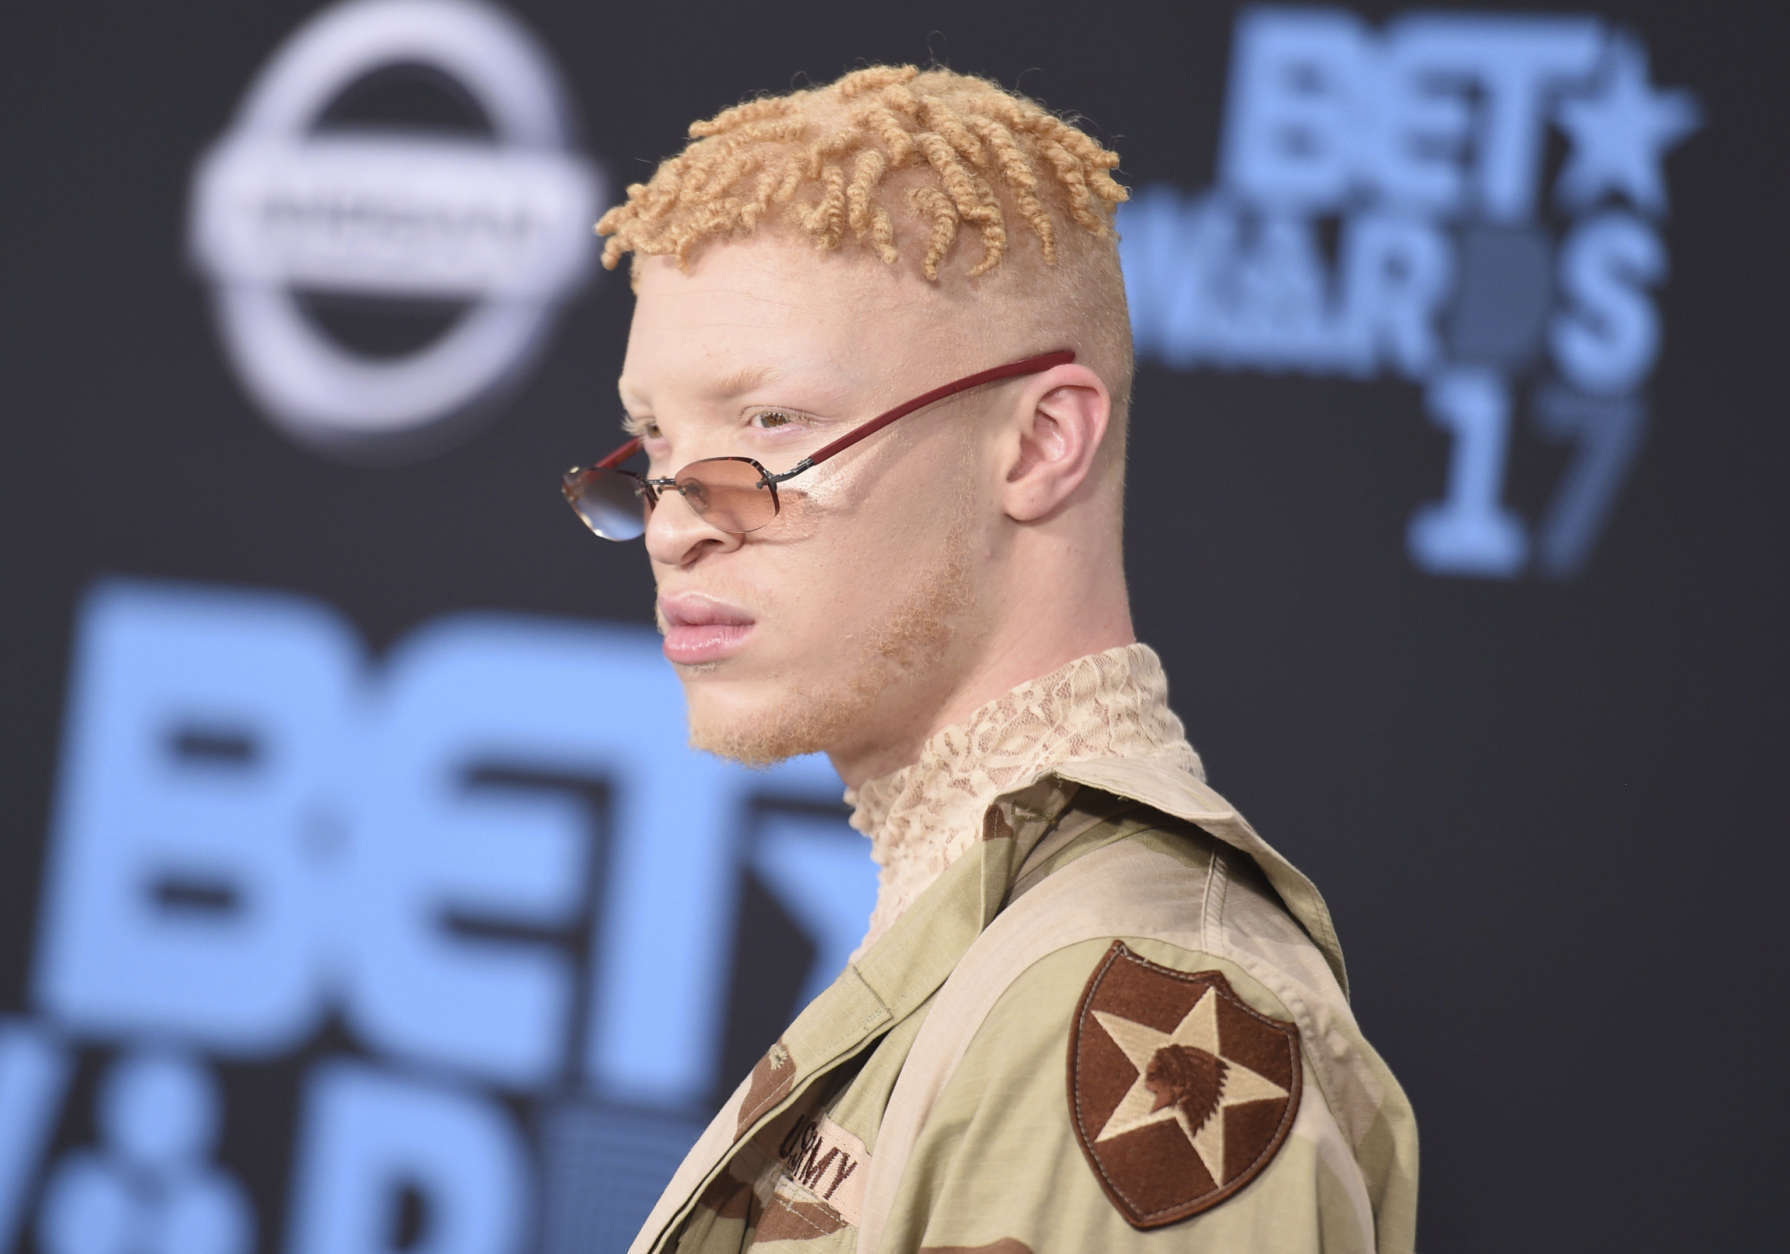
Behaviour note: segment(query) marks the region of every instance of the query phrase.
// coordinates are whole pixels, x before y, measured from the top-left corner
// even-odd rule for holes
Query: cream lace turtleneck
[[[1200,768],[1180,721],[1168,707],[1166,678],[1160,659],[1147,645],[1136,643],[1088,655],[1015,688],[927,739],[914,763],[845,791],[852,826],[869,837],[879,872],[878,900],[859,953],[869,948],[946,867],[972,845],[979,835],[983,813],[996,796],[1036,781],[1058,764],[1080,759],[1168,751],[1197,773]]]

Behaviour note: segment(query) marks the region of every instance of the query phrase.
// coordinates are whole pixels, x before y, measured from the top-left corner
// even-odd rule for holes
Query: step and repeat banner
[[[333,4],[29,7],[10,15],[0,346],[8,420],[7,832],[0,848],[0,1250],[62,1254],[591,1254],[621,1250],[715,1102],[858,943],[876,875],[823,758],[752,772],[687,749],[679,684],[659,653],[644,555],[591,542],[557,497],[558,470],[612,447],[631,295],[596,259],[592,222],[702,118],[752,93],[826,81],[865,61],[940,59],[1068,109],[1123,156],[1120,231],[1139,359],[1127,533],[1136,615],[1216,783],[1328,893],[1351,957],[1359,1016],[1412,1095],[1424,1135],[1423,1245],[1431,1250],[1772,1248],[1786,948],[1774,935],[1785,608],[1782,409],[1783,21],[1771,8],[1166,5],[864,8],[345,0]]]

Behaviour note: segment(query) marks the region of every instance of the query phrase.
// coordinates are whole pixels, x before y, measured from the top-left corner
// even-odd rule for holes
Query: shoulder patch
[[[1179,1221],[1219,1204],[1245,1186],[1272,1160],[1291,1128],[1300,1100],[1301,1070],[1297,1028],[1253,1009],[1236,996],[1221,972],[1184,973],[1146,960],[1116,940],[1091,975],[1071,1027],[1068,1055],[1068,1098],[1076,1139],[1107,1196],[1133,1228],[1148,1229]]]

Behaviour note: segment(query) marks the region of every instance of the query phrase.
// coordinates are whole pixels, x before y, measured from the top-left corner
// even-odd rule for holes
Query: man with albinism
[[[938,68],[871,66],[809,90],[751,100],[690,127],[691,142],[599,221],[609,268],[629,251],[636,304],[619,386],[631,439],[604,459],[565,475],[565,496],[599,537],[646,542],[666,655],[684,683],[693,745],[750,764],[821,751],[831,758],[880,869],[878,902],[853,960],[768,1051],[690,1151],[635,1241],[634,1251],[714,1251],[780,1243],[793,1251],[1405,1251],[1414,1244],[1417,1152],[1411,1105],[1353,1019],[1338,938],[1319,892],[1210,787],[1168,699],[1161,661],[1133,632],[1123,562],[1121,509],[1134,357],[1114,224],[1117,156],[1070,123],[987,80]]]

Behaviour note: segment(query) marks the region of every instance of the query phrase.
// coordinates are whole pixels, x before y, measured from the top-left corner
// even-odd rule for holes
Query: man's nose
[[[737,548],[745,537],[725,531],[709,522],[696,511],[696,503],[674,488],[660,491],[657,503],[648,515],[644,541],[653,561],[671,566],[684,566],[709,552],[724,552]]]

